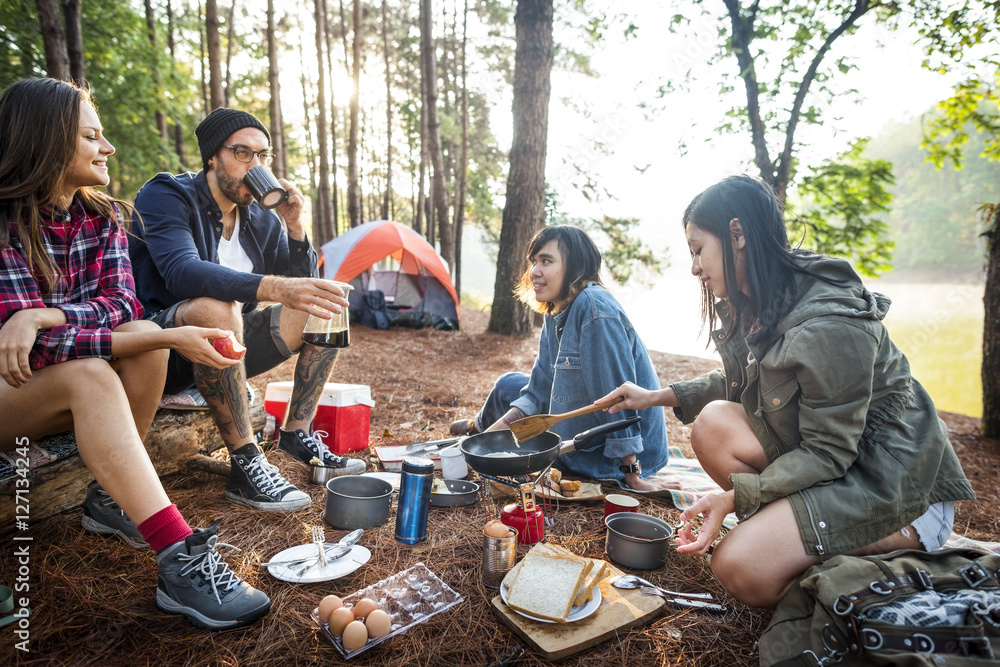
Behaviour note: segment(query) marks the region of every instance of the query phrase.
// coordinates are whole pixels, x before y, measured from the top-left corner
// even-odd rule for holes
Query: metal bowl
[[[324,486],[330,480],[338,476],[338,472],[344,469],[330,466],[314,465],[310,465],[310,476],[309,480],[311,484]]]
[[[658,518],[646,514],[630,512],[620,512],[609,515],[605,520],[607,528],[606,543],[606,552],[609,558],[616,563],[632,569],[651,570],[659,569],[667,562],[673,529],[670,525]]]
[[[430,503],[434,507],[454,507],[470,505],[475,503],[478,499],[479,485],[469,481],[448,479],[443,481],[451,493],[436,493],[432,490]]]

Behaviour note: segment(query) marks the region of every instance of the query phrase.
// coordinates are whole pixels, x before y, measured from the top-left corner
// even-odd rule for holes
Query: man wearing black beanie
[[[338,350],[303,344],[301,334],[308,316],[339,311],[349,303],[336,283],[318,278],[317,257],[307,238],[301,214],[304,197],[288,180],[279,180],[288,195],[272,212],[259,206],[243,180],[249,170],[259,165],[269,166],[273,158],[267,129],[252,113],[220,107],[207,116],[196,129],[204,170],[178,175],[159,173],[144,185],[135,199],[137,215],[130,237],[130,254],[137,291],[147,318],[166,328],[188,324],[231,330],[247,350],[243,360],[224,370],[194,363],[172,350],[164,394],[173,394],[197,387],[196,399],[204,398],[231,456],[231,469],[225,495],[232,501],[259,510],[294,511],[311,506],[310,497],[285,480],[258,447],[250,421],[245,379],[266,372],[298,352],[289,412],[280,434],[280,447],[307,464],[314,458],[346,475],[365,471],[364,461],[335,455],[309,431],[323,388],[332,373]]]

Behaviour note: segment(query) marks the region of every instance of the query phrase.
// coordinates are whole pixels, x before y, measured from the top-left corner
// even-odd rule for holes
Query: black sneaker
[[[86,498],[84,502],[81,524],[84,530],[110,536],[116,536],[131,546],[136,548],[143,549],[149,546],[143,539],[135,524],[131,520],[103,488],[95,480],[88,486]]]
[[[301,429],[290,431],[282,429],[280,433],[279,446],[283,450],[302,462],[313,465],[313,459],[317,459],[320,465],[336,469],[331,473],[336,476],[360,474],[366,472],[366,464],[361,460],[338,456],[329,450],[316,432],[311,436]]]
[[[158,573],[156,604],[162,610],[168,613],[184,615],[194,625],[209,629],[227,629],[247,625],[268,613],[272,603],[266,594],[242,581],[222,559],[215,547],[221,546],[235,548],[230,545],[217,542],[217,527],[213,525],[207,530],[198,529],[184,540],[164,549],[157,557]]]
[[[274,465],[269,463],[264,455],[251,443],[234,452],[231,457],[231,472],[227,482],[226,497],[235,503],[259,510],[290,512],[310,507],[311,498],[286,480]]]

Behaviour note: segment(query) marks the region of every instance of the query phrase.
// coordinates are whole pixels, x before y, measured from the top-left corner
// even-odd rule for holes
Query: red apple
[[[230,334],[227,338],[219,338],[213,339],[213,345],[218,352],[223,356],[230,359],[242,359],[246,352],[246,347],[237,341],[234,334]]]

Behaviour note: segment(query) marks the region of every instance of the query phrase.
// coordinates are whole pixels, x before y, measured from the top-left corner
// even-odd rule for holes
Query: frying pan
[[[461,443],[460,448],[469,466],[481,474],[493,476],[518,476],[543,470],[553,463],[559,455],[583,448],[596,437],[626,428],[641,421],[641,417],[637,416],[600,425],[577,435],[571,440],[560,442],[558,434],[547,432],[531,439],[516,444],[513,432],[507,430],[489,431],[468,437]],[[507,454],[497,458],[496,454]]]

